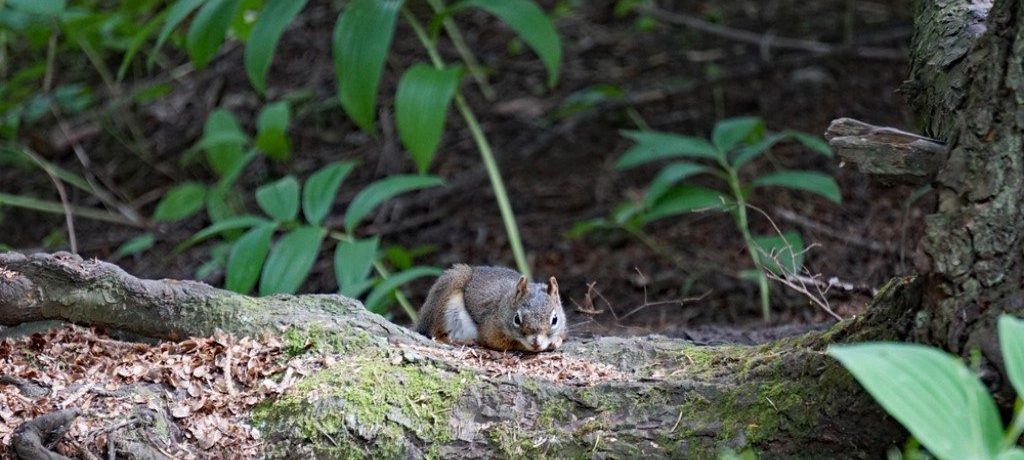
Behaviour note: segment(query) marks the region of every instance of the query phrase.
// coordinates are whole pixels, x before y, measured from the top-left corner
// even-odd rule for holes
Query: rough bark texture
[[[113,266],[64,254],[32,256],[0,255],[0,325],[52,319],[123,329],[153,337],[168,338],[210,334],[216,327],[239,333],[288,327],[340,346],[337,365],[308,377],[287,396],[264,404],[255,412],[275,456],[455,456],[481,457],[523,455],[622,457],[707,457],[722,447],[752,447],[766,457],[878,457],[889,446],[903,441],[905,435],[823,351],[829,343],[866,340],[910,340],[934,344],[963,355],[976,346],[987,359],[989,384],[1001,388],[994,319],[1002,312],[1021,312],[1024,169],[1021,152],[1024,114],[1024,0],[937,0],[918,3],[911,80],[904,86],[928,134],[945,142],[949,153],[934,177],[940,205],[927,219],[926,251],[931,256],[931,272],[914,280],[895,280],[882,289],[866,316],[837,324],[832,329],[759,346],[701,346],[660,337],[569,341],[562,352],[565,357],[614,367],[619,375],[591,386],[565,385],[539,375],[489,377],[445,356],[452,350],[367,312],[356,302],[336,296],[280,296],[258,299],[224,292],[199,283],[138,280]]]
[[[911,337],[965,355],[972,349],[979,348],[988,362],[996,364],[986,377],[994,388],[1008,388],[995,371],[1001,368],[995,329],[996,318],[1003,312],[1020,314],[1024,304],[1021,291],[1022,277],[1022,238],[1024,230],[1024,163],[1022,159],[1022,131],[1024,124],[1024,3],[1018,0],[976,1],[946,1],[919,2],[912,67],[912,100],[921,119],[935,136],[946,141],[951,151],[933,184],[939,195],[937,212],[926,217],[925,249],[931,259],[926,298]]]

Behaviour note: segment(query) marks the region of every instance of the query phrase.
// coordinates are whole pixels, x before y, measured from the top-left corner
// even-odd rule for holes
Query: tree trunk
[[[0,254],[0,325],[50,319],[121,329],[151,337],[171,339],[209,334],[218,328],[241,334],[285,328],[332,339],[345,351],[336,365],[306,378],[286,396],[260,405],[253,415],[263,429],[272,456],[468,456],[708,457],[723,447],[752,447],[764,457],[832,457],[877,458],[890,446],[900,444],[907,435],[879,409],[840,366],[822,353],[830,343],[869,340],[908,340],[930,343],[964,355],[977,346],[986,359],[986,380],[996,390],[1004,387],[994,329],[999,313],[1021,311],[1024,162],[1021,155],[1024,114],[1024,12],[1021,0],[998,0],[990,7],[974,0],[919,1],[914,36],[911,79],[904,88],[929,134],[945,142],[948,150],[932,180],[939,195],[938,210],[927,218],[927,234],[922,246],[931,259],[930,271],[918,278],[893,280],[881,290],[865,316],[840,322],[831,329],[758,346],[702,346],[661,337],[570,340],[560,353],[513,360],[525,371],[508,376],[493,372],[494,360],[435,343],[366,311],[355,301],[332,295],[250,298],[192,282],[139,280],[111,265],[64,254],[32,256]]]

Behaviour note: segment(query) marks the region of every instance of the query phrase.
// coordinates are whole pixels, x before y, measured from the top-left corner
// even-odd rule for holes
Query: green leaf
[[[683,162],[678,162],[665,167],[661,171],[650,184],[645,195],[645,200],[648,204],[652,204],[678,182],[694,175],[710,171],[708,167],[698,164]]]
[[[774,144],[786,138],[785,134],[774,134],[763,139],[755,143],[742,147],[738,152],[732,162],[733,169],[737,169],[768,151]]]
[[[151,67],[159,50],[163,44],[180,23],[206,0],[178,0],[168,9],[167,18],[161,30],[150,57],[147,64]]]
[[[833,154],[832,150],[827,142],[820,137],[797,131],[786,131],[785,133],[794,138],[807,147],[816,152],[831,158]]]
[[[256,190],[256,200],[261,209],[269,216],[279,222],[286,222],[294,220],[297,216],[299,204],[299,184],[295,177],[291,176],[287,176],[279,180],[261,187]]]
[[[424,64],[416,64],[406,72],[399,83],[395,103],[396,122],[400,139],[405,147],[410,153],[420,172],[424,173],[428,170],[441,138],[450,104],[458,85],[460,74],[459,68],[437,69]]]
[[[173,253],[178,253],[215,235],[230,231],[248,228],[269,222],[267,220],[260,217],[248,215],[232,217],[217,222],[201,230],[174,248]]]
[[[134,34],[124,54],[116,76],[116,81],[121,82],[128,70],[130,64],[138,52],[155,30],[160,21],[154,20],[148,23]],[[162,13],[159,17],[162,18]]]
[[[257,119],[257,134],[256,143],[257,147],[271,158],[277,160],[285,160],[290,156],[291,148],[287,135],[287,131],[290,120],[290,109],[287,102],[281,101],[269,104],[262,109]]]
[[[558,80],[562,56],[561,40],[556,29],[550,19],[532,0],[466,0],[453,7],[459,9],[470,6],[482,9],[498,17],[515,31],[534,51],[540,58],[546,68],[548,75],[547,83],[549,87],[554,87]]]
[[[210,113],[205,123],[203,136],[200,140],[200,144],[206,153],[207,160],[211,168],[217,173],[222,176],[229,172],[242,157],[242,151],[248,140],[242,131],[238,122],[232,113],[226,109],[220,108]]]
[[[706,140],[701,138],[677,135],[668,133],[636,131],[623,131],[622,134],[638,143],[625,152],[615,165],[615,169],[626,169],[650,162],[668,158],[685,157],[717,159],[719,155],[717,149]]]
[[[320,225],[326,217],[330,210],[341,184],[354,167],[355,162],[335,162],[319,170],[308,178],[302,191],[302,205],[304,214],[308,222],[313,225]]]
[[[141,253],[151,248],[155,244],[156,238],[152,233],[145,233],[126,242],[120,246],[114,254],[114,258],[118,258]]]
[[[718,122],[714,127],[712,133],[712,141],[717,148],[722,152],[728,152],[742,142],[745,141],[757,140],[752,138],[760,137],[764,131],[764,123],[759,117],[737,117]]]
[[[280,38],[287,26],[306,4],[308,0],[267,0],[256,21],[250,33],[245,47],[244,62],[250,81],[260,94],[265,93],[266,81],[266,76]]]
[[[336,278],[342,295],[354,298],[360,295],[370,285],[366,282],[369,277],[375,259],[380,240],[376,237],[352,241],[343,241],[338,243],[335,253],[334,266]]]
[[[444,181],[437,176],[421,175],[396,175],[372,183],[357,194],[346,210],[345,219],[346,232],[351,233],[360,222],[381,203],[403,193],[415,190],[443,185]]]
[[[838,185],[832,177],[822,173],[809,171],[781,171],[756,178],[752,183],[752,187],[767,186],[778,186],[815,193],[838,204],[842,202],[841,194]]]
[[[383,313],[381,309],[387,297],[397,288],[415,279],[428,276],[440,276],[444,271],[435,267],[420,267],[412,268],[395,274],[383,281],[375,287],[367,297],[365,304],[366,308],[377,313]]]
[[[186,38],[186,50],[196,69],[201,70],[209,63],[216,54],[225,38],[228,29],[241,1],[242,0],[208,0],[194,17]]]
[[[280,239],[271,250],[261,275],[259,291],[261,296],[279,293],[295,293],[306,279],[314,263],[324,236],[324,229],[306,226],[297,228]]]
[[[754,242],[759,251],[758,257],[764,267],[775,274],[781,276],[797,274],[802,267],[804,255],[804,243],[800,234],[795,231],[787,231],[781,235],[775,234],[753,237]]]
[[[1002,355],[1007,376],[1019,396],[1024,397],[1024,321],[1005,314],[998,319],[998,328]]]
[[[204,202],[206,195],[206,188],[202,185],[195,182],[186,182],[171,189],[166,193],[157,205],[153,216],[153,220],[167,222],[182,220],[194,214],[203,208]]]
[[[673,188],[664,194],[644,215],[644,222],[647,223],[667,217],[702,210],[723,210],[730,201],[725,195],[717,191],[701,187],[685,185],[681,185]]]
[[[66,0],[7,0],[6,4],[13,9],[26,13],[45,16],[57,16],[66,10]]]
[[[401,0],[351,0],[338,19],[332,40],[333,55],[338,85],[339,98],[343,108],[362,130],[369,133],[374,131],[374,121],[376,114],[376,103],[379,84],[384,65],[394,32],[397,15],[403,3]]]
[[[269,222],[252,228],[233,243],[227,261],[225,287],[229,290],[247,295],[255,287],[267,256],[273,235],[277,228],[277,223]]]
[[[1019,447],[1014,447],[1009,450],[1001,452],[996,458],[996,460],[1024,460],[1024,451]]]
[[[574,223],[572,227],[565,233],[565,237],[569,239],[574,239],[579,238],[598,230],[612,227],[606,218],[595,218],[588,220]]]
[[[828,354],[840,361],[887,412],[897,420],[932,454],[942,459],[991,458],[998,452],[1001,439],[1001,423],[994,403],[979,379],[968,370],[959,359],[936,349],[914,344],[868,343],[829,347]]]

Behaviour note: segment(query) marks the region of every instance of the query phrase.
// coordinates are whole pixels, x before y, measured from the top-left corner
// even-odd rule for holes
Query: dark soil
[[[489,69],[498,100],[486,101],[469,78],[462,87],[497,152],[536,277],[558,275],[568,310],[586,304],[588,282],[597,283],[591,297],[599,315],[573,314],[578,333],[622,334],[661,333],[707,342],[755,341],[828,323],[831,317],[800,294],[774,286],[772,328],[764,329],[754,285],[733,276],[750,265],[738,232],[727,215],[699,214],[666,220],[648,228],[658,244],[683,258],[682,267],[628,235],[604,232],[573,241],[563,236],[576,222],[608,214],[617,203],[638,195],[657,170],[654,166],[619,173],[611,165],[630,144],[617,131],[636,128],[637,116],[656,130],[705,136],[718,118],[759,114],[773,131],[789,128],[820,134],[832,119],[842,116],[913,130],[913,122],[897,90],[907,74],[906,60],[870,59],[846,53],[819,55],[742,44],[655,20],[653,28],[642,28],[635,14],[616,17],[612,1],[569,1],[574,8],[556,21],[566,47],[563,74],[555,90],[545,89],[543,67],[531,52],[510,53],[513,33],[482,12],[457,16],[471,48]],[[867,288],[853,294],[831,291],[827,299],[844,318],[864,311],[871,290],[891,277],[911,273],[927,197],[906,208],[904,204],[914,189],[882,187],[829,159],[785,143],[752,169],[791,168],[814,169],[834,173],[845,196],[841,207],[804,193],[767,189],[757,192],[751,200],[784,230],[797,229],[813,245],[805,262],[811,272]],[[205,71],[172,73],[185,58],[172,51],[164,70],[136,78],[135,86],[167,79],[174,90],[155,103],[98,111],[76,120],[80,126],[98,122],[104,128],[83,142],[95,175],[116,186],[122,196],[148,214],[165,189],[185,179],[210,181],[211,175],[200,165],[182,166],[178,157],[199,137],[206,114],[214,107],[228,107],[251,128],[261,103],[244,76],[241,46],[226,50]],[[342,205],[367,183],[389,174],[413,172],[414,167],[394,135],[392,114],[382,109],[377,138],[360,133],[337,105],[329,42],[338,10],[327,1],[313,1],[283,39],[270,72],[270,99],[289,96],[299,100],[291,131],[294,159],[286,164],[257,161],[240,181],[249,198],[258,183],[290,173],[303,177],[331,160],[358,159],[362,164],[343,185]],[[442,266],[458,262],[513,266],[497,207],[467,129],[454,112],[432,172],[445,177],[450,186],[407,196],[382,208],[364,233],[380,234],[386,244],[435,249],[417,262]],[[801,38],[836,44],[848,41],[901,50],[909,43],[910,4],[897,1],[779,0],[763,2],[658,2],[662,8],[700,17],[719,18],[727,26],[775,36]],[[115,261],[129,271],[143,277],[191,278],[210,253],[205,246],[173,257],[170,249],[205,224],[199,219],[159,228],[160,243],[145,255]],[[41,245],[48,235],[63,233],[63,217],[5,208],[0,216],[0,241],[22,251],[59,249]],[[140,231],[78,219],[76,223],[81,254],[109,259],[119,245]],[[628,99],[645,95],[641,104],[610,103],[562,119],[553,114],[572,93],[602,83],[621,87]],[[389,107],[400,70],[426,57],[410,30],[400,25],[382,88],[382,107]],[[57,199],[45,174],[0,169],[0,191]],[[125,132],[123,113],[131,113],[145,131],[145,159],[117,139]],[[336,289],[327,250],[303,291],[330,292]],[[45,148],[47,158],[77,172],[83,168],[69,149]],[[405,290],[418,305],[430,285],[423,279]],[[26,139],[48,139],[51,126],[29,128]],[[758,234],[773,231],[767,219],[755,215],[753,223]],[[76,203],[97,206],[89,196],[72,195]],[[219,285],[222,272],[204,280]],[[797,223],[786,211],[813,222]],[[445,47],[443,54],[452,62],[456,53]],[[396,321],[407,321],[396,308]]]

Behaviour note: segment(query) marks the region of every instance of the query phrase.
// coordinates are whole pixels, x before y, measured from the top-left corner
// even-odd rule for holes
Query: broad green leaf
[[[150,57],[148,60],[148,65],[152,66],[155,58],[161,46],[182,21],[206,0],[178,0],[168,9],[167,17],[161,30]]]
[[[820,137],[797,131],[786,131],[786,134],[793,137],[805,146],[816,152],[831,158],[833,154],[832,150],[827,142]]]
[[[833,202],[842,204],[842,197],[838,185],[832,177],[822,173],[809,171],[781,171],[759,177],[752,182],[752,187],[767,186],[778,186],[815,193]]]
[[[853,345],[829,346],[828,354],[840,361],[843,365],[889,414],[897,420],[932,454],[943,459],[991,458],[998,452],[1001,439],[1001,423],[994,403],[979,379],[968,370],[959,359],[936,349],[914,344],[865,343]]]
[[[262,224],[252,228],[244,234],[233,243],[227,260],[225,285],[226,289],[246,295],[255,287],[267,256],[273,235],[277,228],[277,223],[270,222]]]
[[[360,295],[370,285],[364,282],[369,278],[379,245],[379,241],[377,237],[358,240],[339,242],[336,248],[334,262],[335,275],[342,295],[354,298]]]
[[[267,0],[256,21],[249,35],[244,54],[244,63],[250,81],[260,94],[264,93],[266,85],[266,76],[273,58],[278,42],[286,27],[303,8],[308,0]]]
[[[596,218],[588,220],[574,223],[572,227],[565,233],[565,237],[571,239],[579,238],[600,229],[603,229],[611,227],[611,225],[606,218]]]
[[[625,152],[615,165],[615,169],[628,169],[646,163],[668,158],[685,157],[717,159],[719,155],[718,150],[706,140],[701,138],[677,135],[668,133],[636,131],[623,131],[622,134],[638,143]]]
[[[243,147],[248,141],[238,122],[232,113],[226,109],[220,108],[211,112],[205,123],[203,136],[200,140],[200,144],[206,153],[207,160],[211,168],[217,173],[222,176],[233,168],[242,156]]]
[[[644,215],[644,222],[647,223],[667,217],[702,210],[723,210],[730,201],[726,196],[717,191],[701,187],[685,185],[681,185],[673,188],[664,194]]]
[[[354,167],[355,162],[335,162],[319,170],[308,178],[302,190],[302,205],[304,214],[308,222],[313,225],[320,225],[326,217],[330,210],[341,184]]]
[[[562,56],[561,40],[553,24],[542,9],[530,0],[466,0],[453,7],[458,9],[470,6],[482,9],[498,17],[515,31],[534,51],[540,58],[546,68],[548,75],[547,83],[549,87],[554,87],[558,80]]]
[[[737,169],[768,151],[774,144],[786,138],[785,134],[773,134],[755,143],[740,148],[732,163],[733,168]]]
[[[152,248],[156,240],[155,236],[151,233],[145,233],[126,242],[120,246],[114,254],[115,258],[138,254]]]
[[[777,275],[781,276],[797,274],[802,267],[804,255],[804,243],[800,234],[795,231],[787,231],[781,235],[775,234],[752,237],[759,251],[758,257],[764,267]]]
[[[444,181],[437,176],[421,175],[395,175],[372,183],[357,194],[346,210],[345,219],[346,232],[352,233],[356,226],[380,204],[385,201],[403,193],[415,190],[443,185]]]
[[[344,9],[338,20],[333,34],[332,43],[335,70],[338,81],[338,93],[342,107],[364,132],[373,132],[379,83],[394,31],[398,13],[403,4],[403,0],[351,0]]]
[[[712,133],[712,141],[717,148],[722,152],[728,152],[743,141],[756,140],[751,138],[760,137],[764,131],[764,123],[759,117],[738,117],[719,121],[714,127]]]
[[[256,200],[261,209],[269,216],[279,222],[286,222],[294,220],[297,216],[299,204],[299,185],[297,180],[292,176],[287,176],[279,180],[261,187],[256,190]]]
[[[260,281],[259,291],[261,296],[280,293],[286,293],[290,294],[296,292],[306,279],[315,261],[324,236],[324,229],[306,226],[297,228],[280,239],[272,248],[263,269]]]
[[[22,12],[38,15],[49,16],[56,16],[61,14],[66,9],[66,0],[6,0],[7,6]]]
[[[204,68],[216,54],[225,38],[228,29],[241,1],[242,0],[207,0],[206,4],[196,14],[188,31],[186,39],[186,49],[191,60],[196,68],[200,70]]]
[[[267,220],[256,216],[248,215],[232,217],[217,222],[201,230],[174,248],[173,253],[178,253],[202,241],[219,234],[230,231],[248,228],[268,222]]]
[[[645,201],[650,205],[663,195],[673,186],[677,183],[685,179],[694,175],[710,171],[708,167],[698,164],[683,162],[678,162],[667,166],[658,174],[648,187],[645,197]]]
[[[434,156],[443,132],[449,106],[458,85],[460,73],[459,68],[439,69],[423,64],[416,64],[406,72],[399,83],[395,103],[395,113],[398,132],[401,142],[410,153],[420,172],[426,173]]]
[[[998,327],[1001,350],[1007,376],[1019,396],[1024,398],[1024,321],[1005,314],[998,319]]]
[[[415,279],[428,276],[440,276],[444,270],[434,267],[414,267],[412,268],[395,274],[378,284],[366,298],[365,307],[371,311],[378,313],[384,313],[381,310],[388,295],[392,293],[397,288]]]
[[[154,212],[153,220],[166,222],[182,220],[194,214],[203,208],[204,202],[206,195],[206,188],[201,184],[194,182],[186,182],[175,187],[169,190],[158,203]]]
[[[257,119],[257,134],[256,143],[257,147],[271,158],[277,160],[285,160],[290,156],[291,148],[287,135],[287,131],[291,115],[287,102],[280,101],[269,104],[262,109]]]
[[[1009,450],[1002,452],[997,456],[995,460],[1024,460],[1024,451],[1019,447],[1014,447]]]

